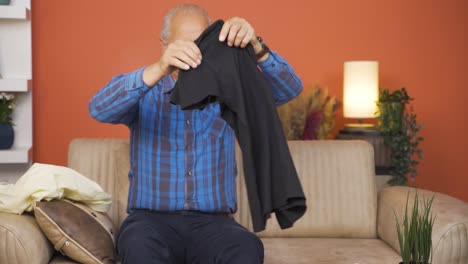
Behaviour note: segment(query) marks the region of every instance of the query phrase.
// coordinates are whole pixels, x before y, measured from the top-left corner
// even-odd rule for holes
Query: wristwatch
[[[269,47],[266,45],[262,38],[258,36],[257,38],[258,40],[262,46],[262,50],[258,53],[256,55],[256,59],[258,60],[264,56],[264,55],[270,51]]]

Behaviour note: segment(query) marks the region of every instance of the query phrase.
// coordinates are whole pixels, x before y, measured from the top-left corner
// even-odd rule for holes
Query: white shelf
[[[26,92],[30,90],[32,86],[32,82],[31,80],[23,79],[0,79],[0,92]]]
[[[32,69],[31,8],[31,0],[12,0],[10,5],[0,5],[0,92],[18,92],[16,108],[13,114],[14,143],[12,148],[8,150],[0,150],[0,181],[7,179],[13,181],[24,173],[29,168],[32,163],[33,135],[33,113],[32,102],[33,104]]]
[[[31,149],[31,147],[20,146],[7,150],[0,150],[0,164],[5,163],[27,163],[30,161],[30,157],[29,153]]]
[[[30,10],[27,8],[23,6],[5,5],[0,5],[0,19],[13,19],[26,20],[30,20]]]

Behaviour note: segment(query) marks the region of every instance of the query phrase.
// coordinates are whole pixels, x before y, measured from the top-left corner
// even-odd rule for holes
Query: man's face
[[[166,41],[162,40],[163,48],[164,50],[167,46],[167,45],[177,40],[194,41],[209,25],[206,17],[199,13],[191,11],[181,11],[174,14],[170,23],[168,40]]]
[[[168,41],[161,40],[162,48],[162,52],[164,52],[168,45],[173,42],[178,40],[189,41],[194,41],[209,25],[207,18],[203,15],[198,12],[190,11],[181,11],[174,14],[170,23]],[[177,71],[174,71],[173,77],[177,80]]]

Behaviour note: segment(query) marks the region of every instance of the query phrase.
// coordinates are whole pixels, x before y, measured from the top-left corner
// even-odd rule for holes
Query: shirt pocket
[[[200,114],[201,128],[202,134],[205,139],[217,139],[223,136],[227,125],[226,121],[221,117],[220,112],[219,104],[215,103],[207,105],[203,110],[200,110]]]
[[[163,100],[156,103],[157,111],[155,111],[154,121],[159,135],[164,138],[170,139],[174,139],[178,136],[181,129],[183,129],[183,120],[184,116],[182,112],[183,111],[180,107],[169,102],[169,100]],[[168,99],[167,97],[163,99]]]

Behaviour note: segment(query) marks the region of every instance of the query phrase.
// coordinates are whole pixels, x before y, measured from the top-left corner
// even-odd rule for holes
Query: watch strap
[[[256,59],[258,60],[264,56],[264,55],[270,51],[269,47],[264,43],[261,37],[257,37],[258,40],[262,46],[262,50],[258,53],[256,55]]]

